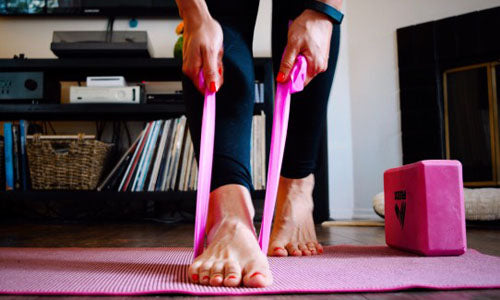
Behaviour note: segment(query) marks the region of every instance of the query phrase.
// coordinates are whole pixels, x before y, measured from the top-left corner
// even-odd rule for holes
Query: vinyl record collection
[[[146,126],[131,146],[124,154],[109,174],[97,189],[102,190],[129,191],[188,191],[196,189],[198,169],[193,145],[187,125],[185,115],[178,118],[148,122]],[[252,134],[251,169],[254,188],[260,190],[265,188],[265,116],[263,112],[253,117]]]

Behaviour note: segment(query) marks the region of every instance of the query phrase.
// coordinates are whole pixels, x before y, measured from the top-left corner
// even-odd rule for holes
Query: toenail
[[[201,279],[204,281],[208,280],[209,278],[209,276],[205,276]]]
[[[252,278],[258,275],[265,276],[263,274],[259,272],[255,272],[254,274],[249,277]]]
[[[195,281],[197,281],[199,277],[198,276],[197,274],[193,274],[192,276],[192,280]]]
[[[281,247],[277,247],[275,248],[274,248],[273,252],[274,250],[274,252],[278,250],[283,250],[285,249]]]
[[[237,277],[233,275],[229,276],[228,275],[228,279],[237,279]]]

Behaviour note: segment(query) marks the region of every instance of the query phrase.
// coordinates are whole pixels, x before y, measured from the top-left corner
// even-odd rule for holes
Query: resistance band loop
[[[296,60],[295,64],[290,73],[290,80],[284,83],[277,83],[270,150],[266,190],[264,208],[259,239],[259,244],[264,254],[267,254],[268,247],[277,193],[286,137],[289,116],[290,104],[290,94],[303,90],[306,75],[307,65],[305,58],[300,54]],[[195,258],[203,252],[205,232],[208,211],[213,153],[215,121],[215,93],[210,93],[207,88],[205,94],[205,98],[202,125],[199,168],[194,243],[194,256]],[[202,73],[200,71],[200,86],[203,86],[204,81]]]

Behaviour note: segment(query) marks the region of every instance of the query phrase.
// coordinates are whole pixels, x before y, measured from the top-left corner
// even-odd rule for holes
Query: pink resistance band
[[[295,64],[290,73],[290,80],[284,83],[277,84],[269,160],[267,184],[263,214],[259,239],[259,244],[263,253],[267,255],[269,240],[277,193],[286,137],[289,116],[290,102],[290,94],[303,90],[305,80],[307,65],[305,58],[300,54],[296,60]],[[215,93],[211,93],[206,88],[202,124],[198,181],[197,200],[195,222],[194,249],[194,256],[195,258],[203,252],[206,223],[207,219],[210,190],[212,161],[213,157],[214,136],[215,124]],[[200,72],[200,86],[204,86],[204,80],[202,72]]]

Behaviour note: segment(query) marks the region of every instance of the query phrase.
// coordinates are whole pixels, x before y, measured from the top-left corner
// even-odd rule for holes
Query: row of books
[[[198,170],[194,148],[186,122],[186,116],[167,120],[158,120],[149,122],[131,146],[124,154],[109,174],[99,186],[97,190],[134,191],[187,191],[196,190]],[[263,111],[261,114],[253,117],[251,141],[252,146],[251,157],[251,170],[254,188],[258,190],[265,188],[266,177],[265,132],[265,115]]]
[[[129,191],[164,191],[173,190],[186,191],[195,189],[197,182],[197,166],[192,142],[186,124],[186,116],[178,118],[165,120],[158,120],[149,122],[129,149],[124,154],[110,173],[97,189],[102,190]]]
[[[15,190],[28,190],[29,178],[27,161],[26,144],[27,122],[20,119],[19,124],[10,122],[5,122],[3,128],[3,159],[2,170],[0,170],[4,176],[0,176],[2,186],[4,186],[6,191]]]

